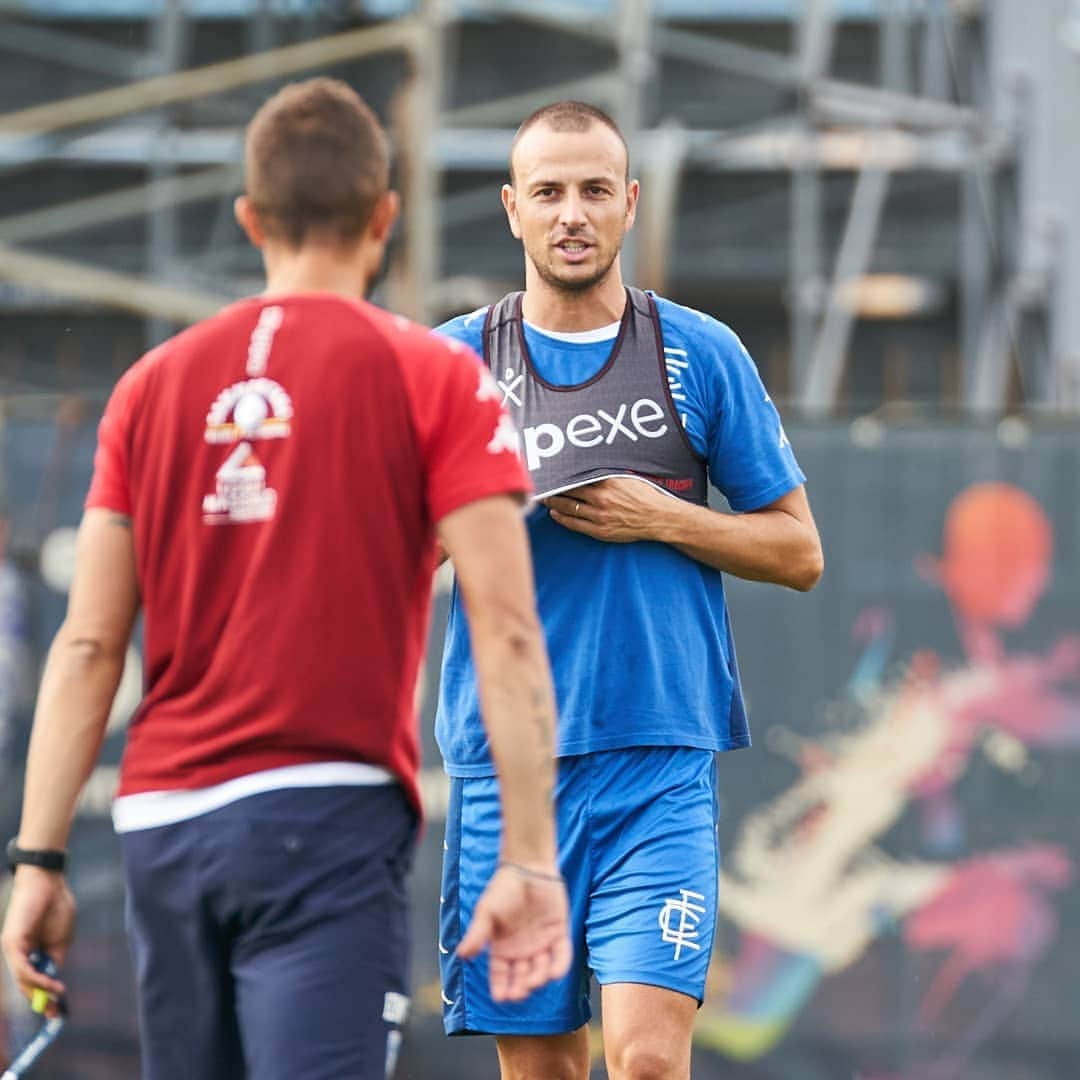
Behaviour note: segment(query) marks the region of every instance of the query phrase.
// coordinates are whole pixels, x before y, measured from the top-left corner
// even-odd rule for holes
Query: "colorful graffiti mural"
[[[1075,880],[1075,858],[1063,845],[1032,842],[957,858],[965,846],[965,808],[956,795],[958,783],[979,750],[998,768],[1017,772],[1027,767],[1032,752],[1080,746],[1080,635],[1063,635],[1043,654],[1009,653],[1000,632],[1024,626],[1050,581],[1054,537],[1049,520],[1035,499],[1015,486],[992,483],[970,486],[954,498],[945,519],[943,555],[918,557],[919,570],[946,592],[957,627],[964,658],[953,664],[927,649],[918,650],[893,674],[889,673],[895,622],[887,609],[867,609],[853,627],[860,652],[845,691],[857,718],[851,729],[808,740],[782,728],[771,744],[788,754],[800,772],[788,789],[744,818],[720,888],[719,909],[740,931],[735,955],[718,958],[715,981],[719,992],[702,1012],[697,1040],[733,1058],[753,1061],[778,1044],[827,978],[841,978],[883,934],[897,934],[910,952],[932,958],[937,968],[918,1005],[914,1024],[948,1031],[935,1053],[899,1075],[874,1074],[873,1080],[959,1080],[967,1075],[971,1056],[1022,998],[1033,970],[1056,941],[1059,922],[1053,898]],[[912,806],[920,817],[915,844],[899,855],[881,844]],[[982,1004],[961,1022],[947,1016],[963,984],[980,983]]]

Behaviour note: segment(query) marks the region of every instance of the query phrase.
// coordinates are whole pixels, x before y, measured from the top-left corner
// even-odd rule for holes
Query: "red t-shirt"
[[[384,766],[399,776],[416,803],[419,749],[413,697],[429,621],[436,523],[457,507],[493,494],[529,492],[529,481],[514,451],[515,435],[490,376],[472,353],[367,303],[314,294],[245,300],[175,337],[137,362],[118,382],[102,420],[88,505],[131,515],[144,617],[145,698],[131,725],[121,773],[120,794],[205,787],[264,769],[320,761],[359,761]]]

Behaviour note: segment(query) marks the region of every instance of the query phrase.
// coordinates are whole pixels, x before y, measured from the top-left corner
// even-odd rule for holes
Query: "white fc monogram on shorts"
[[[674,944],[674,960],[679,961],[683,948],[699,951],[702,946],[696,941],[699,936],[698,926],[706,908],[704,904],[705,895],[686,889],[680,889],[680,899],[670,898],[666,899],[658,917],[658,923],[662,932],[662,941]]]

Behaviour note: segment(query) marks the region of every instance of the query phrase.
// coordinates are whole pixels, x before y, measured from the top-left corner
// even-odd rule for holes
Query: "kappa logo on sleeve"
[[[501,395],[499,387],[494,377],[486,367],[480,367],[478,371],[478,386],[476,392],[476,400],[480,402],[491,400],[501,403]]]
[[[501,412],[492,437],[486,447],[487,453],[495,455],[508,451],[520,457],[520,436],[512,418],[507,413]],[[497,402],[502,401],[499,386],[490,371],[484,366],[478,370],[478,384],[475,397],[478,402],[492,401]]]
[[[508,451],[516,455],[520,456],[520,438],[516,427],[513,421],[506,413],[500,415],[494,434],[486,447],[488,453],[494,455]]]

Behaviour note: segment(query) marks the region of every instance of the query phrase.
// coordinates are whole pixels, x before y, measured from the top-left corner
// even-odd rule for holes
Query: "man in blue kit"
[[[445,1028],[450,1034],[494,1033],[504,1080],[582,1080],[589,1075],[589,979],[594,974],[601,987],[605,1057],[612,1080],[683,1080],[690,1075],[692,1025],[703,996],[713,939],[718,879],[715,752],[750,745],[723,585],[723,573],[808,591],[822,574],[822,553],[798,463],[752,361],[733,331],[711,317],[623,285],[618,252],[635,215],[639,183],[630,180],[626,143],[610,117],[583,103],[562,102],[542,108],[520,126],[511,151],[511,181],[501,191],[510,227],[525,249],[526,289],[439,328],[482,353],[521,432],[521,450],[539,499],[528,519],[541,619],[546,633],[560,710],[557,803],[560,861],[570,892],[576,963],[568,975],[513,1006],[491,1001],[480,965],[463,965],[453,950],[497,858],[500,826],[496,784],[482,727],[464,612],[454,593],[445,648],[436,732],[451,780],[440,933]],[[735,514],[715,512],[705,505],[709,481],[723,493]]]

